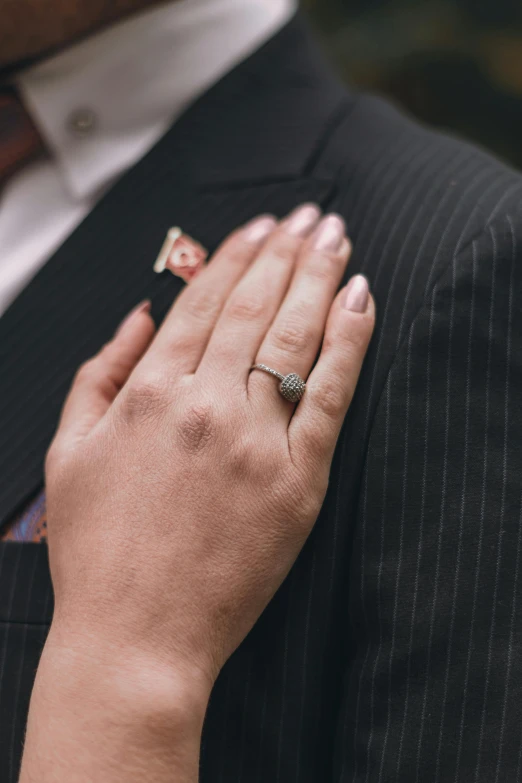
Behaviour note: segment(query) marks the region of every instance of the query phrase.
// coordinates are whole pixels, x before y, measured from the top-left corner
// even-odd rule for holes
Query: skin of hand
[[[73,0],[0,0],[0,68],[14,68],[17,64],[38,58],[57,50],[124,18],[133,13],[159,4],[159,0]]]
[[[287,575],[315,523],[326,492],[334,449],[373,330],[375,309],[365,278],[358,276],[336,296],[351,251],[342,219],[334,215],[321,218],[319,208],[306,204],[281,223],[264,216],[229,236],[204,271],[181,293],[157,334],[146,304],[131,315],[108,345],[78,371],[46,463],[50,563],[55,594],[55,613],[32,698],[21,782],[74,781],[191,781],[197,781],[200,733],[212,686],[222,666],[250,630]],[[250,368],[258,362],[308,378],[304,398],[296,407],[281,398],[276,378]]]

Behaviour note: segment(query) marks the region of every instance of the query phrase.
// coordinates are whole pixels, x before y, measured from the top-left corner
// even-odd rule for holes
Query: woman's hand
[[[374,325],[374,306],[364,278],[357,277],[336,296],[351,251],[342,220],[334,215],[321,220],[318,208],[307,205],[279,224],[267,216],[232,234],[199,277],[180,295],[157,334],[146,307],[134,313],[100,354],[80,369],[71,391],[46,466],[50,561],[55,593],[55,616],[38,678],[43,689],[57,667],[68,676],[77,666],[107,671],[118,670],[120,696],[124,692],[122,670],[156,695],[154,676],[185,678],[191,693],[200,692],[203,711],[213,683],[223,664],[244,638],[287,575],[314,524],[325,495],[334,448],[359,375]],[[295,372],[307,380],[306,392],[297,407],[282,399],[276,379],[250,367],[261,362],[285,374]]]

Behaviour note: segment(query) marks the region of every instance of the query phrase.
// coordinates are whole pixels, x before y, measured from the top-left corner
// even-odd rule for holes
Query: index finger
[[[277,225],[276,219],[268,215],[262,215],[231,234],[216,252],[208,266],[184,289],[171,308],[159,330],[150,351],[151,356],[160,356],[163,362],[175,363],[177,369],[184,374],[193,373],[196,369],[221,311],[229,295],[249,266],[264,243]]]

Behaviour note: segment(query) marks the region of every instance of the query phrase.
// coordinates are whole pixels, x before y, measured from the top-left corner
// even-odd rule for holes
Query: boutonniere
[[[191,282],[204,266],[208,257],[208,251],[198,242],[186,234],[179,227],[170,228],[154,266],[154,271],[160,273],[167,269],[187,283]]]

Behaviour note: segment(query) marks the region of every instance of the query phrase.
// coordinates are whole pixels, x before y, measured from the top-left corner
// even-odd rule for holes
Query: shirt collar
[[[236,64],[249,55],[288,21],[297,8],[295,0],[176,0],[126,20],[70,48],[20,75],[17,84],[25,102],[57,162],[70,195],[78,201],[93,198],[148,152],[187,106]]]

